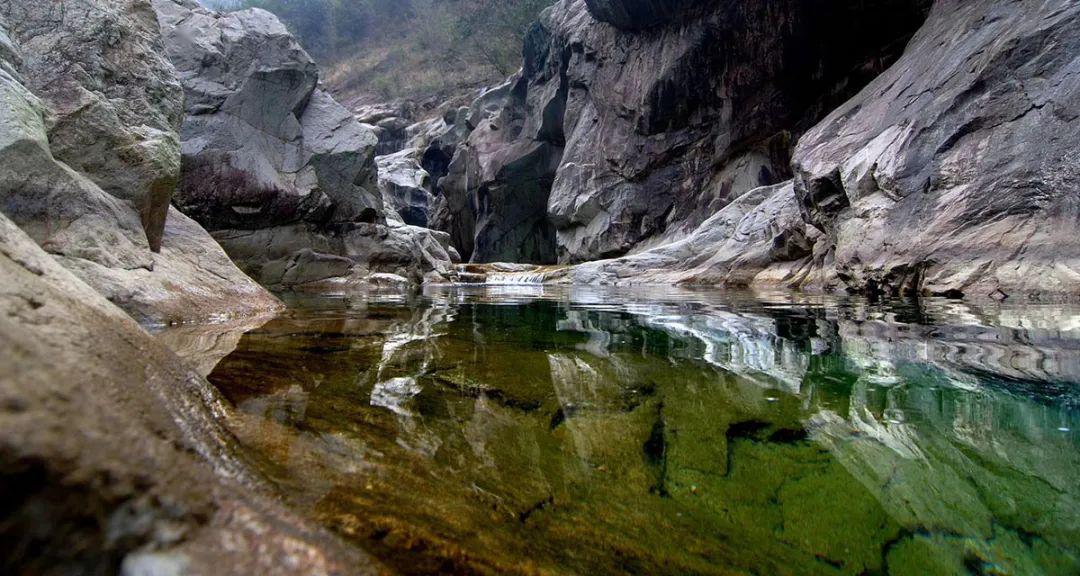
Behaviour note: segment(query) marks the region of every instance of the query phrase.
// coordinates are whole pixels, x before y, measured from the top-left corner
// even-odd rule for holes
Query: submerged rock
[[[284,509],[237,455],[237,445],[225,425],[235,414],[202,377],[192,372],[123,313],[64,268],[5,217],[0,214],[0,490],[5,495],[4,520],[0,525],[0,571],[7,573],[62,574],[146,573],[221,574],[336,574],[380,572],[375,562]]]
[[[281,304],[237,269],[205,230],[168,206],[178,173],[180,156],[174,124],[179,122],[182,100],[172,67],[158,56],[162,49],[146,2],[128,1],[117,3],[74,0],[57,3],[0,2],[0,13],[12,32],[9,38],[0,21],[0,96],[0,210],[71,271],[142,322],[159,322],[200,319],[221,315],[243,315],[276,308]]]
[[[187,96],[187,108],[181,132],[185,172],[176,201],[178,207],[212,231],[235,262],[265,285],[277,287],[313,287],[320,283],[359,284],[371,273],[387,272],[401,274],[416,282],[448,270],[450,257],[439,238],[423,230],[387,222],[387,211],[379,189],[375,155],[378,142],[376,134],[319,87],[319,72],[313,60],[275,16],[263,10],[252,9],[220,14],[206,10],[190,0],[153,0],[171,59],[179,71]]]

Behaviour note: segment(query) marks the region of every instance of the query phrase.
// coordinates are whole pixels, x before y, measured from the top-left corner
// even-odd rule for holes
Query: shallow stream
[[[289,505],[405,573],[678,574],[1080,574],[1080,307],[1050,305],[974,304],[943,300],[881,302],[768,294],[478,286],[469,288],[429,288],[417,296],[289,298],[290,310],[273,319],[168,330],[160,336],[208,377],[238,409],[237,436]]]

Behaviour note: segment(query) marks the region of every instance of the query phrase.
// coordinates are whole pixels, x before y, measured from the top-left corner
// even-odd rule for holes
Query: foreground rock
[[[790,151],[796,137],[893,62],[925,16],[927,1],[899,0],[854,5],[842,3],[823,8],[796,1],[723,3],[649,2],[634,0],[562,0],[547,11],[526,39],[524,67],[507,92],[505,105],[477,120],[477,127],[456,153],[448,174],[439,184],[448,207],[438,226],[452,234],[454,244],[472,261],[578,262],[616,256],[686,237],[711,215],[752,189],[790,179]]]
[[[0,523],[0,572],[15,574],[340,574],[377,572],[378,568],[369,558],[311,527],[267,496],[236,451],[235,442],[223,424],[233,417],[214,389],[142,330],[131,319],[64,268],[5,217],[0,214],[0,490],[5,496],[4,522]]]
[[[65,0],[61,2],[30,2],[6,0],[0,3],[0,12],[6,19],[10,34],[19,46],[22,57],[20,70],[27,88],[46,102],[52,113],[48,133],[53,156],[90,179],[109,194],[132,203],[138,211],[150,247],[156,251],[160,248],[170,200],[179,177],[179,142],[176,130],[181,117],[183,93],[170,63],[163,56],[158,27],[144,0],[121,0],[113,3],[99,0]]]
[[[318,86],[318,68],[277,18],[270,13],[255,9],[219,14],[198,7],[194,0],[154,0],[169,56],[178,69],[187,95],[187,108],[181,132],[185,170],[176,201],[179,208],[208,228],[238,265],[267,287],[306,288],[364,284],[374,274],[395,274],[415,283],[446,271],[450,260],[444,239],[421,229],[387,223],[387,213],[378,187],[375,160],[377,136]]]
[[[800,140],[795,154],[796,190],[808,221],[828,233],[827,248],[843,287],[866,291],[1039,297],[1054,294],[1080,295],[1080,150],[1080,4],[1067,0],[1034,3],[940,0],[900,61]]]
[[[281,304],[237,269],[213,239],[197,224],[169,207],[169,197],[178,177],[180,157],[174,123],[179,123],[182,95],[171,66],[160,58],[161,44],[145,1],[113,2],[74,0],[61,3],[0,2],[0,45],[0,210],[71,271],[141,321],[157,323],[245,314],[277,308]],[[112,38],[99,35],[102,29],[115,31]]]

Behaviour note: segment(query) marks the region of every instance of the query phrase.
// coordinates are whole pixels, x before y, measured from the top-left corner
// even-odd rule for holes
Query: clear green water
[[[243,415],[237,435],[290,505],[405,573],[676,574],[1080,574],[1080,308],[926,301],[877,303],[774,295],[480,288],[433,288],[419,296],[293,299],[291,311],[264,324],[189,328],[161,335],[201,368]]]

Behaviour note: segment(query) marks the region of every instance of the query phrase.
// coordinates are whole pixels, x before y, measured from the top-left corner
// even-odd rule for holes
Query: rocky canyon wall
[[[7,574],[341,574],[382,572],[377,563],[284,509],[242,456],[230,431],[242,418],[218,396],[216,390],[135,322],[205,321],[278,309],[281,303],[237,269],[205,229],[169,205],[180,171],[179,123],[183,114],[181,86],[164,54],[155,14],[147,0],[73,0],[38,2],[0,1],[0,490],[4,500],[0,534],[0,572]]]
[[[908,47],[903,59],[800,139],[794,157],[795,190],[807,222],[827,234],[817,250],[837,276],[838,285],[861,291],[903,291],[945,294],[1049,296],[1080,294],[1080,133],[1080,3],[1068,0],[1010,2],[937,0],[928,21]]]
[[[1079,6],[1066,0],[1013,2],[874,2],[843,5],[808,2],[655,2],[628,0],[564,0],[547,11],[526,42],[524,64],[502,106],[486,115],[455,154],[449,173],[441,182],[436,221],[471,260],[584,263],[546,275],[549,281],[615,284],[683,282],[716,285],[760,285],[872,293],[1071,298],[1080,293],[1080,249],[1071,231],[1078,228],[1077,142]]]
[[[625,254],[684,237],[724,206],[751,189],[790,179],[790,152],[798,136],[894,61],[923,19],[928,2],[905,0],[850,4],[819,2],[655,2],[562,0],[546,12],[526,40],[523,71],[513,81],[507,104],[481,121],[455,155],[449,174],[440,184],[448,205],[440,223],[464,255],[478,262],[501,260],[574,263]]]
[[[187,98],[181,133],[184,168],[175,204],[211,231],[237,264],[264,285],[282,288],[316,288],[358,286],[390,274],[399,282],[417,282],[449,272],[450,259],[448,235],[406,225],[385,206],[378,183],[375,156],[377,137],[319,86],[319,68],[274,14],[257,9],[218,14],[188,0],[153,0],[170,60],[176,65]]]

